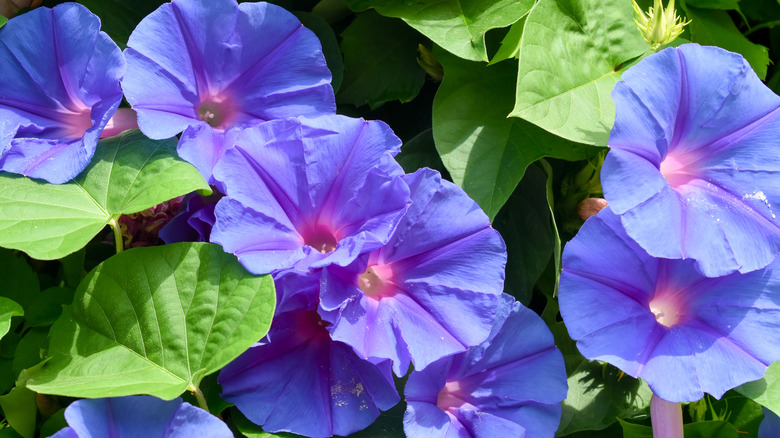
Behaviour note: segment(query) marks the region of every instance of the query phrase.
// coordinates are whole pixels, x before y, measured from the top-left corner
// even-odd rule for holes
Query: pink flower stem
[[[651,419],[654,438],[683,438],[683,427],[681,403],[673,403],[662,399],[653,394],[650,405],[651,407]]]

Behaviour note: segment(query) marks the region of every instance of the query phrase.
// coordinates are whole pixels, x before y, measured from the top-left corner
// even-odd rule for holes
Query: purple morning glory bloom
[[[159,232],[160,238],[167,244],[181,242],[208,242],[210,237],[211,231],[216,220],[214,212],[217,202],[223,195],[215,190],[212,195],[207,196],[203,196],[195,192],[186,196],[182,202],[180,210]]]
[[[130,396],[117,398],[84,399],[73,402],[65,411],[65,418],[69,426],[56,433],[52,438],[79,438],[102,437],[129,438],[141,437],[152,438],[188,438],[193,437],[232,438],[233,434],[224,422],[207,412],[179,399],[168,401],[149,396]]]
[[[770,410],[764,407],[763,410],[764,418],[760,424],[758,434],[758,438],[777,438],[780,434],[780,417]]]
[[[268,432],[290,432],[311,437],[328,437],[334,435],[347,435],[367,427],[377,418],[381,410],[387,410],[400,401],[393,382],[390,361],[375,364],[359,358],[348,345],[331,340],[326,325],[316,311],[319,289],[318,278],[291,270],[277,275],[275,279],[280,305],[268,336],[220,371],[219,381],[223,389],[222,397],[237,407],[245,416]]]
[[[776,147],[780,133],[780,98],[762,83],[741,56],[718,48],[688,44],[675,48],[669,48],[648,57],[626,71],[612,93],[616,106],[616,120],[609,139],[610,150],[601,172],[604,194],[613,211],[620,216],[628,234],[653,256],[668,258],[694,258],[702,274],[713,277],[738,271],[743,273],[762,268],[772,261],[780,250],[780,221],[775,210],[780,204],[780,157]]]
[[[119,81],[125,71],[125,62],[119,47],[101,30],[99,18],[77,3],[65,3],[52,8],[39,8],[12,19],[0,31],[0,170],[41,178],[56,184],[65,183],[80,173],[90,162],[101,134],[121,102],[122,94]]]
[[[418,370],[445,356],[461,352],[484,341],[490,332],[503,288],[506,251],[501,235],[491,227],[489,219],[475,202],[454,184],[442,180],[437,171],[422,169],[403,178],[411,189],[412,204],[387,244],[372,252],[363,255],[347,267],[332,265],[323,272],[321,303],[323,317],[332,323],[330,330],[332,338],[351,345],[361,357],[391,359],[396,374],[400,376],[408,371],[410,360]]]
[[[290,13],[278,6],[263,2],[237,4],[236,0],[174,0],[163,5],[140,22],[130,37],[126,52],[128,70],[122,84],[127,100],[138,113],[138,124],[144,134],[155,139],[165,139],[183,131],[178,148],[180,156],[194,165],[211,183],[212,169],[226,149],[230,148],[236,130],[274,119],[303,115],[312,116],[335,113],[335,98],[330,84],[331,76],[322,53],[319,39]]]
[[[769,364],[780,359],[780,259],[763,269],[745,274],[735,273],[717,278],[704,277],[696,268],[693,260],[655,258],[647,254],[625,231],[618,216],[608,207],[587,221],[574,239],[565,246],[559,292],[560,311],[570,333],[584,357],[609,362],[631,376],[644,378],[657,396],[670,402],[692,402],[702,398],[704,391],[718,398],[731,388],[763,377]]]
[[[244,131],[232,149],[228,150],[214,170],[214,176],[225,187],[226,195],[216,206],[216,222],[211,235],[212,242],[221,244],[227,252],[235,253],[243,265],[252,273],[263,274],[292,267],[305,271],[335,264],[346,266],[361,254],[377,248],[386,243],[409,203],[409,189],[402,179],[403,171],[392,157],[400,151],[400,141],[385,123],[339,116],[326,116],[314,119],[285,119],[268,122]]]
[[[567,395],[566,373],[562,354],[555,347],[552,333],[538,316],[507,295],[502,295],[500,309],[489,339],[480,345],[459,354],[441,359],[420,371],[412,371],[405,387],[407,409],[404,419],[404,431],[409,438],[432,438],[553,437],[560,421],[561,411],[560,403]]]

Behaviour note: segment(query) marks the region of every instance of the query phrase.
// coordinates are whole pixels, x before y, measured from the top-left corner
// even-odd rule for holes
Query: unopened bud
[[[602,198],[585,198],[578,206],[578,213],[581,219],[584,221],[593,216],[597,215],[599,211],[608,206],[608,202]]]
[[[670,43],[682,34],[685,25],[689,24],[691,20],[683,22],[682,18],[676,15],[675,4],[675,0],[670,0],[666,8],[663,7],[661,0],[654,0],[654,6],[649,8],[648,12],[644,13],[637,4],[635,0],[632,0],[635,16],[634,20],[641,33],[643,38],[650,46],[650,50],[656,50],[663,45]]]

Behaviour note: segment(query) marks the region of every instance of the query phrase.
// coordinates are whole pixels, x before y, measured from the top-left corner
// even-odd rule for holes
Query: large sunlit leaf
[[[170,245],[131,249],[110,258],[92,271],[82,282],[71,305],[52,327],[49,354],[53,358],[29,381],[28,386],[37,392],[78,397],[107,397],[146,393],[169,400],[197,386],[203,377],[220,369],[265,335],[270,325],[274,308],[275,294],[271,276],[260,277],[249,274],[232,255],[224,253],[218,245],[206,243],[181,243]]]
[[[772,411],[776,414],[780,415],[780,362],[774,362],[768,369],[765,375],[762,379],[739,386],[735,390],[740,393]]]
[[[424,82],[425,72],[417,63],[417,48],[422,39],[419,34],[399,20],[382,16],[371,11],[357,16],[342,34],[341,49],[344,55],[344,75],[342,84],[337,96],[337,102],[359,106],[368,104],[372,109],[388,101],[397,100],[404,102],[411,100],[418,94]]]
[[[61,258],[84,247],[115,216],[138,212],[175,197],[196,190],[210,190],[196,168],[179,158],[176,152],[177,139],[161,141],[150,140],[136,130],[100,141],[91,165],[71,182],[59,186],[5,172],[0,172],[0,240],[0,246],[22,250],[34,258],[47,260]]]
[[[605,146],[614,120],[614,104],[610,96],[611,91],[621,74],[631,63],[648,51],[648,45],[642,38],[633,21],[634,13],[630,2],[625,0],[605,0],[597,2],[581,0],[540,0],[527,17],[521,42],[516,101],[512,116],[523,118],[555,134],[576,142]]]
[[[476,61],[488,61],[485,43],[485,33],[491,29],[509,26],[517,21],[527,13],[533,4],[534,0],[430,0],[410,1],[388,0],[347,0],[347,4],[354,10],[361,11],[373,7],[382,15],[400,18],[451,53],[463,58]]]
[[[433,132],[435,143],[444,164],[456,184],[460,185],[485,211],[492,220],[507,200],[523,176],[528,165],[540,158],[548,156],[572,160],[584,159],[592,148],[574,143],[551,134],[524,120],[506,117],[513,105],[512,89],[515,81],[517,62],[512,60],[489,66],[482,63],[463,60],[438,49],[436,54],[444,68],[445,76],[434,100],[433,113]]]

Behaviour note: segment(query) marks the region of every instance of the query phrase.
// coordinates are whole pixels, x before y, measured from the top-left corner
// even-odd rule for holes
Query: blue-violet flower
[[[232,438],[233,435],[228,426],[216,417],[179,399],[168,401],[149,396],[129,396],[117,398],[84,399],[73,402],[65,411],[65,418],[69,426],[56,433],[52,438],[80,438],[103,437],[130,438],[140,437],[151,438],[186,438],[193,437]]]
[[[562,354],[555,346],[552,334],[540,317],[507,295],[502,295],[499,313],[488,340],[462,353],[441,359],[422,370],[411,372],[405,388],[407,409],[404,419],[404,431],[409,438],[468,438],[517,437],[552,438],[559,424],[561,415],[561,401],[566,398],[567,390],[566,373]]]
[[[400,376],[408,371],[410,360],[418,370],[445,356],[461,352],[484,341],[490,332],[503,288],[506,251],[501,235],[491,227],[489,219],[475,202],[459,187],[441,178],[437,171],[425,168],[403,177],[411,191],[412,203],[387,244],[361,256],[349,266],[330,265],[323,273],[321,300],[321,315],[332,324],[329,328],[332,338],[351,345],[361,357],[392,359],[395,373]]]
[[[237,4],[236,0],[174,0],[163,5],[140,22],[130,37],[126,51],[128,69],[122,85],[128,101],[138,113],[138,125],[143,133],[153,139],[165,139],[183,131],[178,147],[179,155],[194,165],[211,183],[212,169],[227,148],[232,147],[233,131],[274,119],[304,115],[312,116],[335,113],[335,99],[330,84],[331,78],[317,37],[300,23],[296,17],[279,6],[263,2]]]
[[[628,236],[618,216],[608,206],[596,216],[587,220],[575,238],[565,246],[559,292],[560,311],[570,335],[585,358],[609,362],[631,376],[643,378],[657,396],[672,403],[697,401],[706,392],[719,398],[727,391],[741,384],[762,378],[769,364],[780,359],[780,259],[763,269],[744,274],[736,273],[716,278],[704,277],[696,268],[693,260],[653,258]]]
[[[0,29],[0,170],[43,179],[56,184],[66,183],[80,173],[92,159],[100,136],[122,100],[122,92],[119,81],[125,71],[125,61],[119,48],[105,33],[101,32],[99,18],[77,3],[65,3],[51,9],[42,7],[12,19]]]
[[[696,259],[699,271],[708,276],[715,277],[737,271],[744,273],[764,267],[780,252],[780,221],[775,210],[780,204],[780,156],[777,145],[780,134],[780,98],[762,83],[741,56],[718,48],[688,44],[675,48],[669,48],[648,57],[626,71],[612,93],[616,106],[616,120],[609,139],[610,151],[603,165],[601,176],[604,194],[613,211],[620,216],[628,234],[654,257]]]
[[[240,261],[251,273],[264,274],[294,266],[301,271],[320,268],[333,263],[346,266],[363,253],[376,249],[387,242],[409,203],[409,189],[402,179],[403,171],[392,157],[400,151],[400,141],[383,122],[349,118],[342,116],[324,116],[314,119],[299,118],[272,121],[244,131],[214,169],[214,176],[225,188],[226,197],[220,200],[215,210],[216,220],[211,236],[212,242],[221,244],[227,252],[235,253]]]

